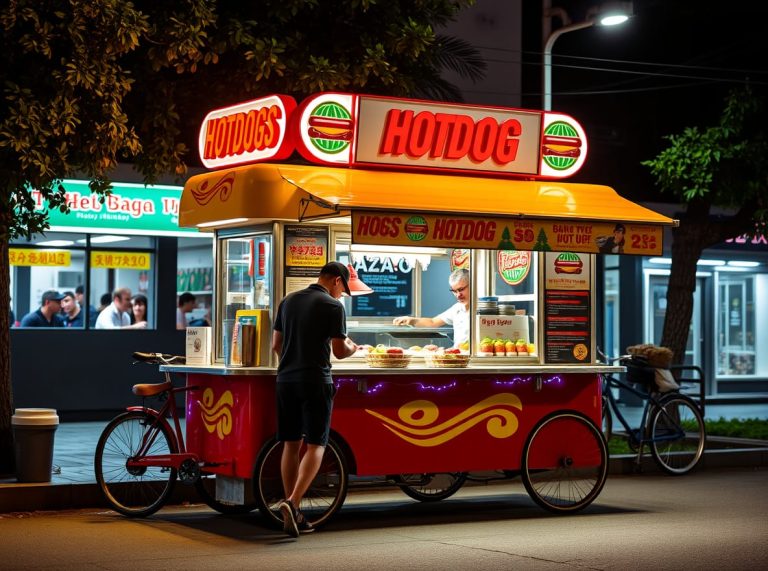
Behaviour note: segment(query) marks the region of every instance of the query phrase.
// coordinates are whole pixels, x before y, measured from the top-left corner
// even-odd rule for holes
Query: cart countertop
[[[602,364],[582,365],[554,364],[550,365],[530,364],[500,364],[496,363],[482,364],[473,363],[466,367],[458,368],[434,368],[419,364],[412,364],[404,368],[375,368],[362,363],[334,363],[331,372],[334,377],[349,375],[410,375],[415,373],[430,375],[511,374],[576,374],[621,373],[626,371],[625,367]],[[242,376],[268,376],[277,374],[276,368],[258,367],[227,367],[222,364],[209,366],[199,365],[161,365],[160,370],[166,372]]]

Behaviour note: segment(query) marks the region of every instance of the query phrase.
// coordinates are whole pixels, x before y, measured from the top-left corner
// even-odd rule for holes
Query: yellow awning
[[[382,210],[426,213],[431,212],[546,220],[639,223],[659,226],[676,225],[676,221],[623,198],[608,186],[559,182],[515,180],[293,165],[259,164],[202,174],[189,179],[182,194],[179,218],[181,227],[208,224],[212,227],[251,224],[258,221],[287,220],[347,214],[354,210]]]

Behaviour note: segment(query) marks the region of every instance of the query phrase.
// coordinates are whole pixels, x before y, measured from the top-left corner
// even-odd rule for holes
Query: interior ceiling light
[[[204,223],[200,223],[196,225],[199,228],[206,228],[213,227],[222,226],[247,222],[248,218],[235,218],[231,219],[217,220],[213,221]]]
[[[59,247],[70,246],[74,244],[74,241],[70,240],[47,240],[49,241],[36,242],[38,243],[35,245],[42,246]]]

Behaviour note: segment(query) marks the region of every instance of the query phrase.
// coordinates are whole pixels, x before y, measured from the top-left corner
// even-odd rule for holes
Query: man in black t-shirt
[[[273,331],[272,348],[280,357],[277,376],[277,402],[278,440],[283,442],[281,467],[286,499],[278,505],[283,515],[285,532],[294,537],[314,530],[298,508],[306,491],[318,472],[328,439],[333,401],[335,391],[331,376],[330,352],[339,360],[351,356],[358,347],[346,334],[346,319],[344,307],[338,300],[344,292],[349,295],[349,268],[338,262],[330,262],[322,268],[317,283],[287,296],[279,305]],[[307,446],[305,454],[299,457],[302,440]]]

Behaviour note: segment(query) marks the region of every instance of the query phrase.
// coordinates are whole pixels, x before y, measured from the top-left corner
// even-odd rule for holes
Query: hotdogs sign
[[[219,168],[232,165],[285,159],[295,150],[311,162],[335,166],[364,167],[371,166],[517,176],[532,178],[563,178],[574,174],[584,163],[587,152],[587,141],[583,128],[573,118],[559,113],[453,104],[339,93],[322,93],[310,97],[297,106],[291,97],[274,95],[213,111],[206,116],[200,132],[199,153],[206,168]]]

